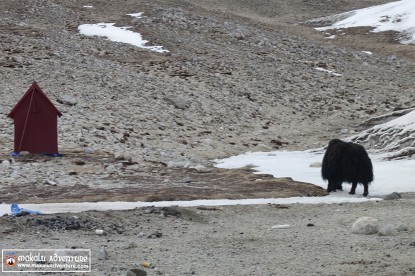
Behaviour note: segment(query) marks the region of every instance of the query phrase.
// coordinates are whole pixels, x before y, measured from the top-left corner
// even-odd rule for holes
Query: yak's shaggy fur
[[[342,190],[342,183],[345,182],[352,183],[352,187],[349,193],[351,194],[355,194],[355,190],[358,183],[363,184],[364,188],[363,197],[368,195],[368,184],[373,181],[373,169],[371,161],[365,149],[360,145],[350,142],[345,142],[338,139],[334,139],[330,141],[322,162],[322,177],[324,180],[328,180],[328,185],[327,192],[330,192],[338,190]]]

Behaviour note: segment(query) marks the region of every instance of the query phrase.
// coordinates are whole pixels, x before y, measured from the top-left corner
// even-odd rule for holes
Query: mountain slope
[[[329,139],[350,134],[362,122],[374,116],[412,105],[414,97],[412,77],[415,67],[411,59],[382,53],[367,54],[368,48],[357,48],[328,41],[309,27],[292,25],[273,19],[284,11],[290,11],[293,18],[302,12],[301,19],[319,14],[313,3],[278,1],[268,2],[268,8],[258,6],[250,15],[244,16],[252,8],[245,2],[239,6],[207,6],[208,2],[193,4],[187,1],[126,1],[123,5],[116,1],[90,1],[91,8],[83,7],[83,3],[54,0],[18,1],[5,0],[0,3],[1,49],[0,59],[2,66],[0,76],[2,101],[0,126],[4,152],[12,150],[12,122],[5,117],[34,79],[63,113],[59,126],[60,147],[66,150],[87,148],[128,156],[136,160],[154,160],[166,162],[201,162],[242,152],[283,148],[300,149],[325,145]],[[129,26],[155,45],[161,45],[169,49],[169,53],[156,53],[127,44],[112,42],[107,39],[80,35],[78,25],[99,22],[114,23],[118,26]],[[56,103],[61,96],[71,96],[78,104],[70,105]],[[339,1],[342,11],[355,6],[354,1]],[[126,14],[143,12],[143,19],[137,19]]]

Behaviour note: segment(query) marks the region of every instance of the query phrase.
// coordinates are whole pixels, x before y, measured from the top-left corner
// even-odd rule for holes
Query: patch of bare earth
[[[0,202],[10,203],[14,202],[25,203],[70,202],[123,201],[164,201],[210,199],[280,198],[302,196],[323,196],[327,193],[323,188],[310,184],[295,181],[290,178],[276,178],[268,174],[256,174],[253,168],[246,167],[238,169],[231,169],[211,168],[202,171],[191,168],[171,168],[162,163],[153,163],[147,162],[139,163],[116,159],[103,153],[86,154],[79,152],[67,152],[60,158],[55,158],[30,154],[14,158],[14,166],[23,166],[35,163],[37,168],[55,166],[60,168],[60,177],[52,181],[43,178],[20,181],[18,185],[13,183],[5,186],[0,195]],[[115,164],[122,168],[115,172],[105,173],[104,168]],[[92,172],[102,176],[95,178],[87,178]],[[7,160],[8,156],[2,155],[0,160]]]

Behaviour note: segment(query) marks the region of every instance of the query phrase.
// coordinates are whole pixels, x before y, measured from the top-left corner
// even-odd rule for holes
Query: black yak
[[[342,190],[342,183],[344,182],[353,183],[349,194],[354,194],[358,183],[362,183],[364,187],[363,197],[368,195],[368,184],[373,181],[373,170],[371,161],[365,149],[360,145],[350,142],[345,142],[338,139],[334,139],[329,142],[328,147],[323,158],[322,167],[322,177],[324,180],[328,180],[328,185],[327,192],[330,192],[338,190]]]

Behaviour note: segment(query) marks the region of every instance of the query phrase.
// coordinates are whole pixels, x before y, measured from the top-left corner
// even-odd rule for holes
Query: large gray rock
[[[374,218],[370,217],[361,217],[353,224],[352,229],[352,233],[370,235],[368,234],[373,234],[378,233],[380,228],[378,220]]]

